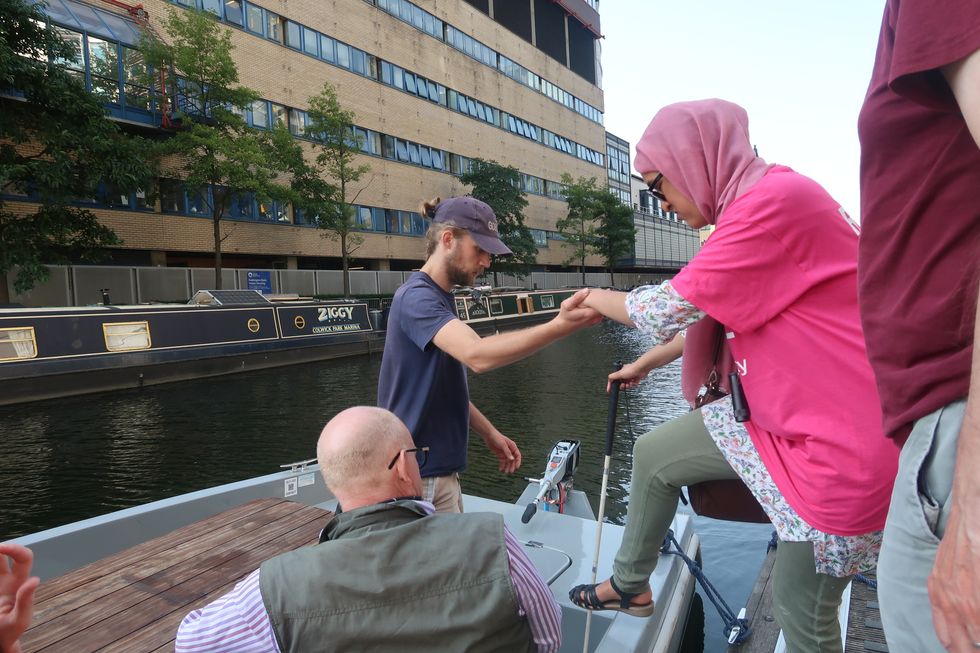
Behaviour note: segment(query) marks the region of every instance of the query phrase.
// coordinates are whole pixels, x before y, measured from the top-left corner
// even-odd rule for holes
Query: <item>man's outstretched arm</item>
[[[478,374],[502,367],[527,357],[555,341],[583,328],[597,324],[603,318],[595,311],[582,305],[590,290],[584,289],[562,302],[559,314],[548,323],[528,328],[481,338],[471,327],[457,319],[450,321],[436,333],[433,342],[438,348],[452,356]]]

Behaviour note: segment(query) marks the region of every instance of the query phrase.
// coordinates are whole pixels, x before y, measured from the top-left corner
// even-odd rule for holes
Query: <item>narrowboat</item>
[[[59,308],[8,308],[0,310],[0,405],[143,386],[384,351],[384,311],[363,300],[301,300],[295,297],[267,297],[254,290],[201,290],[187,304],[103,305]],[[551,318],[572,290],[546,291],[491,291],[487,288],[466,288],[456,293],[457,314],[482,334],[523,326]]]

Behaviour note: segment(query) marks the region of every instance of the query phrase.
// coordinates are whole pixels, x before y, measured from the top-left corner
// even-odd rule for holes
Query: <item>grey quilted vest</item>
[[[517,599],[510,576],[501,516],[489,513],[428,516],[414,501],[406,500],[368,506],[337,515],[326,527],[322,544],[293,551],[261,564],[260,591],[282,653],[333,651],[424,651],[519,652],[536,650],[526,617],[519,617]]]

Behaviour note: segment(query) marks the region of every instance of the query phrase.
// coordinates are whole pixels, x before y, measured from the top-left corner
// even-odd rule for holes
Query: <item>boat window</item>
[[[542,308],[554,308],[554,297],[551,295],[543,295],[541,299]]]
[[[103,324],[103,329],[106,347],[108,351],[123,351],[147,349],[151,346],[149,327],[146,321],[139,322],[115,323]]]
[[[35,334],[33,327],[17,327],[15,328],[0,328],[0,361],[35,358],[37,354]]]
[[[490,310],[492,315],[495,315],[503,313],[503,305],[501,299],[497,298],[490,298]]]

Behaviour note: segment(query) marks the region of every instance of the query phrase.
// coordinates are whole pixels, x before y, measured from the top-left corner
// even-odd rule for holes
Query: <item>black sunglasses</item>
[[[663,173],[659,173],[648,185],[648,192],[661,201],[667,201],[663,193],[657,187],[663,178]]]
[[[402,454],[409,453],[415,453],[419,468],[425,465],[430,447],[423,447],[409,448],[400,450],[387,466],[388,471],[392,469]]]

